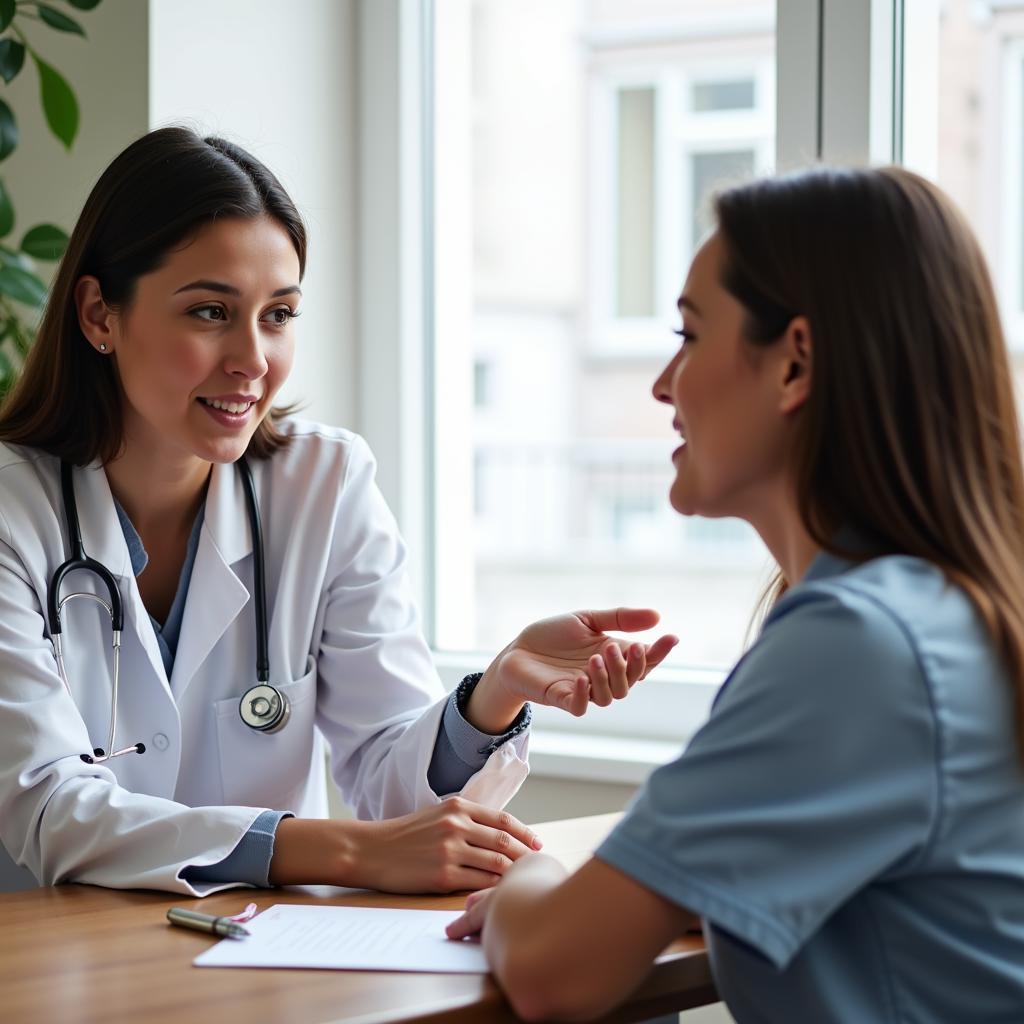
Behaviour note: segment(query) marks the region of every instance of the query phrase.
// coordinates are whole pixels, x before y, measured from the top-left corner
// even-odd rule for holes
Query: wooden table
[[[250,899],[262,910],[276,903],[328,903],[332,905],[456,910],[462,907],[463,897],[400,897],[324,886],[261,890],[237,889],[195,901],[165,893],[118,891],[79,884],[0,895],[0,1021],[11,1022],[135,1021],[150,1024],[313,1022],[436,1024],[503,1024],[517,1020],[489,976],[317,970],[193,968],[191,960],[211,944],[209,936],[168,925],[165,910],[174,905],[227,914],[238,913]],[[602,1020],[609,1024],[623,1024],[717,1001],[702,939],[694,934],[672,944],[628,1003]],[[571,869],[583,863],[619,815],[603,815],[535,826],[549,851]]]

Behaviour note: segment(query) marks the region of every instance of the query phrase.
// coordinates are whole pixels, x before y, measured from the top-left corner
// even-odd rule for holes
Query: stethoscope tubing
[[[256,628],[256,670],[258,683],[266,684],[269,680],[269,664],[265,574],[262,523],[251,470],[245,457],[243,455],[236,463],[240,472],[247,501],[252,537],[254,577],[254,597]]]

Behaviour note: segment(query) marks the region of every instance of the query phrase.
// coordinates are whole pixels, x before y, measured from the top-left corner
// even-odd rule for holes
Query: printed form
[[[455,973],[487,973],[488,969],[482,949],[477,942],[447,940],[444,927],[459,916],[459,912],[304,905],[275,905],[245,924],[252,934],[244,939],[224,939],[192,961],[196,966],[306,968]]]

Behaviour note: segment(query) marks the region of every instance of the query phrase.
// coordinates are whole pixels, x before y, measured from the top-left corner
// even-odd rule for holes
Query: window
[[[436,395],[438,473],[458,484],[445,486],[436,505],[435,643],[442,650],[495,650],[535,617],[580,607],[631,604],[659,607],[666,628],[682,635],[678,664],[727,667],[740,653],[751,613],[765,578],[766,552],[745,524],[685,521],[668,506],[672,412],[653,401],[649,387],[677,345],[675,303],[693,252],[708,228],[708,198],[717,187],[771,169],[774,156],[774,2],[728,3],[712,18],[699,0],[666,5],[622,0],[575,4],[474,0],[435,8],[435,96],[433,162],[438,200],[434,243]],[[460,475],[443,467],[453,461],[470,467]]]
[[[906,7],[907,57],[927,55],[929,35],[909,23],[929,4],[938,26],[938,0],[809,0],[631,1],[467,0],[456,2],[377,0],[361,9],[361,215],[374,229],[360,235],[361,393],[397,396],[393,403],[366,402],[358,424],[379,457],[378,479],[406,535],[441,673],[452,683],[535,616],[586,604],[654,604],[683,639],[674,661],[623,704],[576,720],[538,710],[538,741],[546,728],[678,741],[704,720],[710,696],[739,651],[769,567],[758,538],[741,522],[683,519],[668,509],[670,414],[647,397],[650,383],[676,344],[672,309],[694,246],[706,228],[707,194],[724,180],[813,162],[890,161],[897,141],[896,15]],[[902,136],[906,153],[939,127],[910,112],[911,98],[937,94],[936,80],[921,63],[906,81]],[[1011,5],[993,2],[983,6],[1005,22]],[[1005,67],[988,51],[985,66]]]
[[[978,235],[992,272],[1018,383],[1018,395],[1024,382],[1024,2],[1020,0],[943,0],[910,0],[905,9],[903,68],[903,162],[939,183],[958,203]]]
[[[612,359],[661,358],[665,352],[664,333],[666,310],[671,311],[692,255],[709,226],[708,198],[715,189],[771,170],[774,162],[774,40],[771,28],[758,27],[749,11],[746,20],[721,26],[721,35],[709,42],[700,23],[674,25],[668,50],[663,39],[645,55],[625,39],[616,47],[613,29],[606,29],[581,84],[589,96],[590,120],[581,187],[590,198],[586,219],[590,227],[584,270],[587,276],[585,344],[592,356]],[[621,18],[628,9],[625,3],[603,7],[605,14],[617,7]],[[764,14],[770,14],[773,4],[760,4]],[[742,39],[745,56],[736,55]]]

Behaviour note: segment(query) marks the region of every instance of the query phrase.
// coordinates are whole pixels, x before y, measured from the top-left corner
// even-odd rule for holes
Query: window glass
[[[698,82],[694,84],[692,94],[693,110],[698,111],[715,111],[749,109],[754,108],[754,97],[755,83],[753,79],[743,79],[739,80]]]
[[[752,149],[733,151],[694,153],[691,158],[692,189],[691,193],[692,205],[690,212],[692,238],[698,239],[704,236],[712,225],[710,199],[715,189],[728,183],[749,180],[754,172],[756,155]]]
[[[906,0],[902,73],[902,162],[935,180],[955,199],[978,235],[992,272],[1008,340],[1015,353],[1018,376],[1024,366],[1024,133],[1024,1],[999,0]]]
[[[775,140],[775,3],[769,0],[579,0],[476,0],[435,4],[434,277],[437,468],[435,642],[443,650],[492,650],[537,616],[578,608],[625,605],[654,606],[681,639],[674,664],[729,666],[741,651],[752,611],[769,572],[766,551],[745,523],[681,518],[668,504],[675,436],[671,409],[653,401],[650,386],[678,345],[676,303],[690,260],[708,226],[708,197],[719,186],[772,170]]]
[[[653,316],[655,312],[654,269],[654,227],[655,89],[646,87],[619,89],[617,130],[618,168],[617,196],[618,206],[618,232],[616,258],[618,269],[618,316]]]

